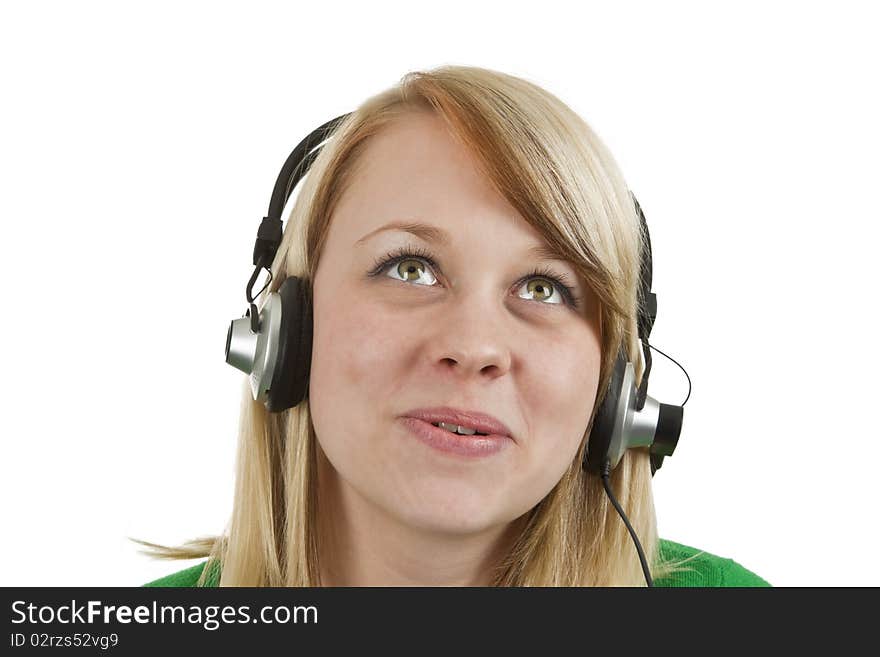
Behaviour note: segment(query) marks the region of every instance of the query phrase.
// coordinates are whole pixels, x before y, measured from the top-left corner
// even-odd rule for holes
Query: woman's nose
[[[504,321],[510,323],[511,319],[502,302],[490,299],[488,295],[471,289],[470,293],[450,295],[457,300],[453,309],[442,308],[442,317],[437,319],[429,343],[430,357],[435,365],[453,369],[463,374],[489,373],[498,377],[509,369],[511,360],[510,327],[504,328]]]

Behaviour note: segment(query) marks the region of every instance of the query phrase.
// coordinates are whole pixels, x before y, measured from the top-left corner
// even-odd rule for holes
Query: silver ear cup
[[[626,364],[611,437],[607,454],[613,469],[618,464],[626,450],[633,447],[640,447],[649,446],[653,443],[658,425],[660,404],[650,396],[646,396],[644,405],[641,411],[636,411],[637,394],[633,364],[628,361]]]
[[[263,307],[259,312],[259,329],[257,333],[251,331],[250,310],[241,318],[232,321],[228,330],[226,346],[226,362],[249,376],[252,394],[255,401],[265,402],[277,364],[279,338],[281,319],[281,301],[278,293],[270,293]]]

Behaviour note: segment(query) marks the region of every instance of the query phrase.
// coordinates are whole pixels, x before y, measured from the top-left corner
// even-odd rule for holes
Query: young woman
[[[226,533],[174,548],[145,543],[159,557],[208,560],[148,585],[331,586],[644,586],[647,580],[636,545],[597,476],[582,467],[596,411],[610,385],[616,355],[623,349],[640,382],[644,369],[638,330],[640,264],[646,245],[636,205],[611,154],[586,123],[556,97],[526,80],[481,68],[450,66],[404,76],[397,86],[370,98],[338,124],[308,170],[271,266],[272,279],[264,298],[293,276],[305,280],[314,318],[307,396],[293,407],[271,413],[246,384],[243,400],[234,506]],[[732,561],[658,538],[651,486],[652,468],[647,447],[626,449],[607,480],[637,536],[656,586],[768,585],[764,580]]]

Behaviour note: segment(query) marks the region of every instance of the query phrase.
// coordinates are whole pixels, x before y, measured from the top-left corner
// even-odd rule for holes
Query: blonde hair
[[[555,96],[525,79],[478,67],[445,66],[404,75],[398,84],[366,100],[337,126],[313,163],[294,204],[272,266],[273,279],[263,296],[276,291],[289,275],[313,280],[335,205],[356,170],[359,157],[372,136],[406,112],[429,111],[441,117],[453,135],[474,154],[487,180],[565,259],[570,260],[598,297],[601,315],[602,357],[596,404],[575,457],[557,485],[525,515],[524,528],[495,570],[494,586],[645,586],[636,548],[624,524],[607,497],[600,478],[585,472],[581,465],[594,416],[603,399],[618,350],[623,346],[640,382],[644,368],[637,333],[639,266],[645,240],[631,195],[614,158],[585,121]],[[247,378],[243,385],[233,511],[226,534],[196,539],[174,548],[141,541],[155,557],[173,559],[209,558],[197,586],[220,566],[219,586],[320,586],[316,488],[317,478],[316,441],[308,400],[275,415],[253,400]],[[610,484],[641,542],[655,580],[681,569],[682,562],[664,561],[659,549],[648,448],[629,449],[611,474]]]

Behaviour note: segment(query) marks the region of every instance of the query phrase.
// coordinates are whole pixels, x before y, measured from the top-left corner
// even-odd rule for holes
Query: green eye
[[[401,280],[409,282],[413,281],[417,281],[427,274],[425,285],[431,285],[436,283],[436,279],[425,266],[425,263],[418,259],[410,258],[406,258],[399,261],[394,269]],[[391,261],[389,265],[394,264]]]
[[[527,285],[528,291],[530,293],[535,293],[538,295],[537,300],[544,300],[553,297],[554,288],[553,285],[544,279],[538,278],[530,280]]]
[[[398,263],[397,268],[397,272],[401,277],[402,279],[407,281],[418,280],[425,271],[424,265],[421,261],[413,259],[407,259]]]

